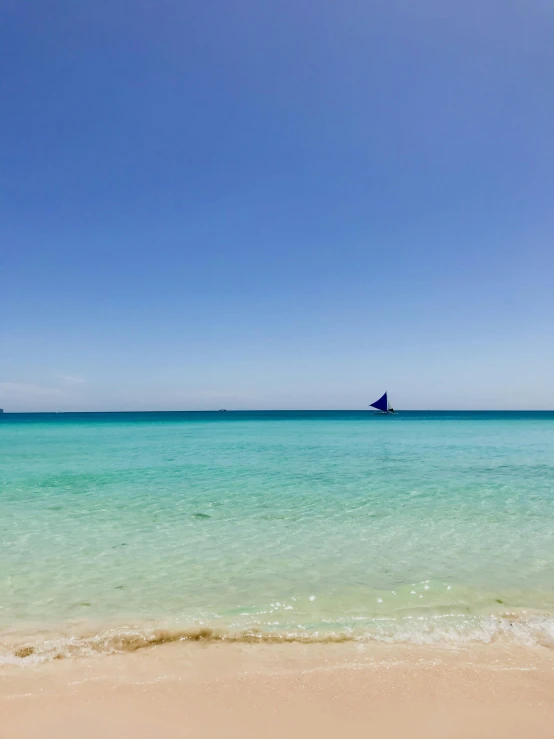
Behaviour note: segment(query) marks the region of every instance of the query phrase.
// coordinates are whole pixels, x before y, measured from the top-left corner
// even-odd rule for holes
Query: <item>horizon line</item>
[[[361,412],[373,414],[379,414],[367,408],[344,409],[322,408],[318,409],[298,408],[239,409],[241,408],[227,409],[174,409],[170,410],[152,409],[130,410],[74,410],[62,411],[58,410],[40,411],[10,411],[0,408],[0,415],[45,415],[98,414],[147,413],[284,413],[352,413]],[[526,409],[502,408],[503,409],[485,408],[418,408],[414,409],[399,409],[396,413],[458,412],[487,413],[495,412],[502,413],[537,413],[554,412],[554,408]]]

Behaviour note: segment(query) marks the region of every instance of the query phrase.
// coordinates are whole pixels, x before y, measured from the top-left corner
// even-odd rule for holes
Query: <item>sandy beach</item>
[[[453,651],[435,648],[374,645],[227,645],[169,644],[127,655],[58,661],[36,666],[5,669],[0,678],[0,736],[4,739],[61,739],[132,736],[146,739],[162,737],[169,739],[188,736],[206,738],[338,736],[359,737],[413,737],[417,739],[474,739],[501,736],[505,739],[527,736],[540,739],[554,736],[554,659],[549,650],[490,645]]]

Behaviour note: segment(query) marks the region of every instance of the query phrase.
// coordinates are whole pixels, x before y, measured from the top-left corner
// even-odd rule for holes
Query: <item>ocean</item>
[[[306,642],[347,641],[459,645],[500,641],[554,647],[554,412],[406,412],[384,417],[366,411],[210,412],[0,415],[0,662],[23,665],[61,657],[118,652],[177,640]]]

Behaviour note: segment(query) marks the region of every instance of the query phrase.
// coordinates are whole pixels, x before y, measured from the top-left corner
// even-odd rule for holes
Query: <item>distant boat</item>
[[[379,399],[369,406],[376,409],[381,414],[391,414],[395,413],[394,409],[389,405],[387,391]]]

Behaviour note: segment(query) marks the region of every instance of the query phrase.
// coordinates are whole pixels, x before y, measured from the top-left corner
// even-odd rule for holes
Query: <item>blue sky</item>
[[[362,408],[387,389],[399,408],[554,408],[554,3],[544,0],[444,2],[423,0],[316,2],[120,0],[0,0],[0,406],[8,410],[85,410],[233,408]]]

